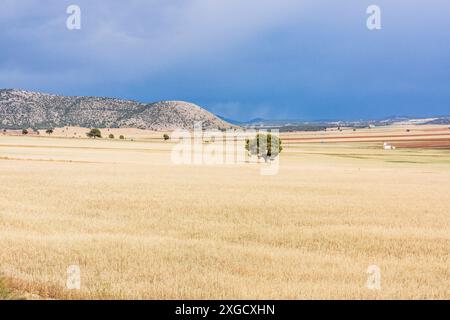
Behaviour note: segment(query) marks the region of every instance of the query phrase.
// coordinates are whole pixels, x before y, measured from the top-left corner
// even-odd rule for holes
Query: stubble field
[[[0,136],[0,277],[10,291],[29,298],[198,299],[344,299],[450,298],[450,150],[411,148],[383,150],[379,141],[317,141],[287,140],[280,161],[279,174],[271,176],[260,176],[260,164],[244,163],[229,165],[176,165],[171,162],[170,153],[173,143],[156,140],[115,141],[46,137]],[[381,271],[381,290],[369,290],[366,286],[368,265],[378,265]],[[67,269],[71,265],[80,265],[81,290],[66,289]]]

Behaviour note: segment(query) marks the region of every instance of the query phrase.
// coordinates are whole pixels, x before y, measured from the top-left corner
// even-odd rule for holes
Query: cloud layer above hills
[[[0,87],[28,89],[70,95],[98,95],[133,99],[145,102],[169,99],[192,101],[224,116],[243,120],[254,117],[319,119],[381,117],[389,115],[419,115],[448,113],[450,102],[450,18],[450,2],[442,0],[422,1],[376,1],[382,10],[382,31],[369,31],[366,27],[366,8],[373,2],[354,0],[335,1],[267,0],[198,0],[186,1],[164,0],[105,1],[2,0],[0,14]],[[81,7],[82,30],[70,31],[66,28],[66,9],[71,3]]]

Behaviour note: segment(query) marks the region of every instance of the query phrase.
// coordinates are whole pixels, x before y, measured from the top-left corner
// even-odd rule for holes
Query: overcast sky
[[[86,95],[116,97],[148,102],[163,100],[184,100],[196,103],[220,115],[239,120],[246,120],[257,117],[272,119],[302,119],[306,120],[380,118],[393,115],[450,115],[450,0],[339,0],[144,0],[140,1],[86,0],[2,0],[0,4],[0,88],[16,88],[68,95]],[[66,7],[76,3],[81,9],[81,30],[67,30],[66,25]],[[381,8],[381,30],[369,31],[366,26],[367,6],[375,4]]]

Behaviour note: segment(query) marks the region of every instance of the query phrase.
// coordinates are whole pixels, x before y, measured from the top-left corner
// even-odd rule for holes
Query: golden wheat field
[[[170,157],[173,144],[160,139],[110,140],[53,137],[0,136],[0,277],[9,290],[22,297],[44,299],[265,299],[450,299],[450,149],[399,148],[395,150],[383,150],[379,141],[326,141],[308,142],[285,140],[278,174],[266,177],[260,174],[261,164],[247,162],[225,165],[174,165]],[[67,267],[78,264],[81,271],[81,290],[66,289]],[[369,265],[378,265],[381,272],[380,290],[369,290],[366,285]]]

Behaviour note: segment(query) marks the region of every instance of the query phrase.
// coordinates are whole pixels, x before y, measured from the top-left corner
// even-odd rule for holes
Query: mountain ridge
[[[202,122],[202,126],[206,129],[224,129],[234,126],[199,106],[189,102],[173,100],[144,103],[133,100],[129,100],[105,97],[81,96],[65,96],[47,93],[29,91],[18,89],[0,89],[0,126],[9,129],[32,128],[41,129],[68,126],[93,127],[104,128],[109,127],[113,128],[128,127],[160,131],[180,129],[192,129],[195,122]]]

